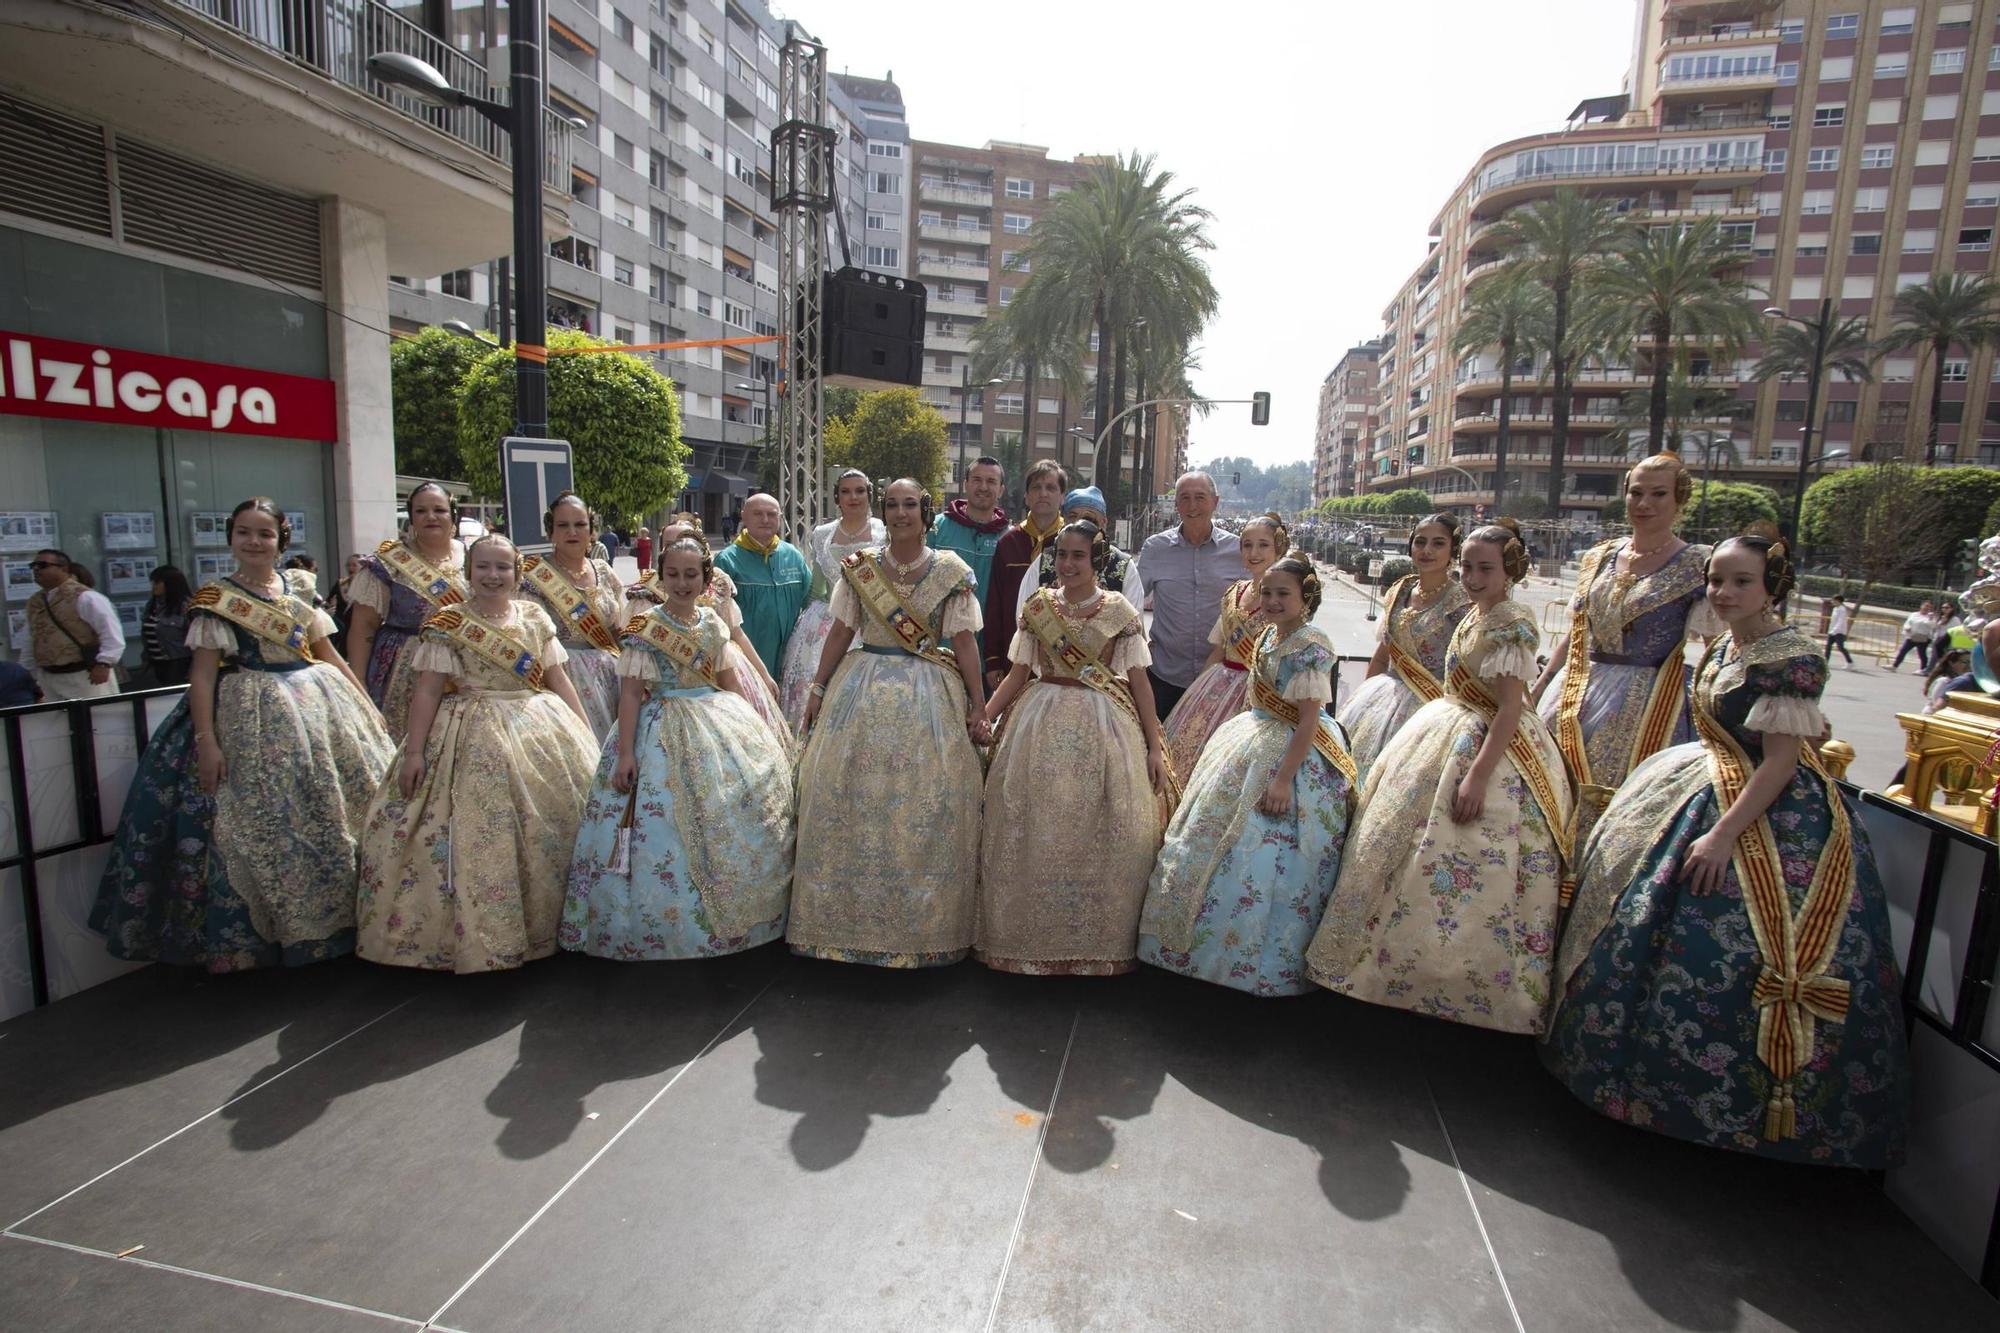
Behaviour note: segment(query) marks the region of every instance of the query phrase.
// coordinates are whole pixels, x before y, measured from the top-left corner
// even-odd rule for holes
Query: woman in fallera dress
[[[596,520],[584,501],[572,491],[562,492],[544,514],[544,529],[553,546],[549,555],[523,557],[520,594],[540,605],[555,625],[568,658],[562,666],[584,709],[586,719],[600,743],[607,738],[616,722],[620,689],[617,663],[625,600],[623,587],[609,563],[589,557]]]
[[[548,616],[537,603],[515,598],[521,577],[518,552],[504,536],[477,539],[466,554],[471,600],[430,617],[411,653],[415,674],[408,733],[368,812],[361,859],[358,954],[374,962],[464,973],[510,969],[554,953],[570,859],[599,750],[563,666],[567,655]]]
[[[1173,772],[1184,779],[1191,774],[1210,736],[1224,722],[1241,713],[1247,705],[1249,665],[1265,623],[1259,591],[1263,573],[1289,550],[1289,534],[1281,518],[1273,512],[1246,521],[1239,534],[1240,552],[1247,577],[1231,585],[1221,597],[1218,617],[1208,639],[1213,646],[1203,669],[1169,713],[1162,727],[1166,751]]]
[[[1451,514],[1434,514],[1422,519],[1412,532],[1407,548],[1416,571],[1390,587],[1384,595],[1378,642],[1363,683],[1338,714],[1363,784],[1383,747],[1421,706],[1442,695],[1446,649],[1456,628],[1470,611],[1470,600],[1455,576],[1460,550],[1459,520]]]
[[[1189,778],[1154,869],[1141,916],[1140,961],[1264,997],[1307,993],[1303,954],[1340,872],[1354,785],[1352,762],[1324,705],[1332,699],[1336,654],[1326,635],[1309,623],[1320,602],[1319,579],[1308,562],[1294,557],[1276,561],[1264,574],[1259,594],[1267,626],[1258,638],[1249,676],[1250,708],[1218,727]]]
[[[985,786],[976,956],[990,968],[1037,975],[1112,975],[1136,969],[1137,922],[1163,827],[1156,795],[1168,785],[1147,667],[1151,662],[1139,611],[1121,596],[1100,590],[1096,575],[1109,558],[1110,544],[1096,523],[1072,522],[1055,537],[1058,588],[1037,590],[1007,651],[1012,667],[982,712],[988,725],[1005,712],[1006,732],[995,748]]]
[[[1727,629],[1710,643],[1696,671],[1693,705],[1698,741],[1665,749],[1641,763],[1607,806],[1583,859],[1558,958],[1559,1008],[1542,1051],[1546,1062],[1577,1098],[1606,1116],[1678,1138],[1786,1161],[1882,1169],[1899,1163],[1906,1138],[1909,1060],[1884,890],[1859,818],[1820,763],[1815,746],[1827,727],[1818,705],[1828,672],[1817,644],[1776,617],[1793,580],[1784,545],[1769,527],[1718,544],[1707,564],[1707,600]]]
[[[237,571],[195,593],[189,609],[190,688],[142,753],[90,921],[116,957],[205,967],[213,973],[311,962],[352,952],[355,920],[354,881],[358,842],[369,797],[391,761],[393,748],[378,714],[347,666],[331,649],[332,620],[311,606],[304,579],[294,583],[275,568],[291,532],[276,502],[259,496],[237,506],[226,529]]]
[[[1579,860],[1603,805],[1637,763],[1660,749],[1692,739],[1685,654],[1689,636],[1711,636],[1720,628],[1703,596],[1703,573],[1711,548],[1683,542],[1673,531],[1692,492],[1692,477],[1678,457],[1666,453],[1643,460],[1626,473],[1624,497],[1633,535],[1599,544],[1581,558],[1569,632],[1557,641],[1531,695],[1562,754],[1578,801],[1565,853]]]
[[[1339,885],[1306,959],[1312,980],[1341,994],[1470,1025],[1533,1035],[1543,1030],[1548,1009],[1562,866],[1558,840],[1571,808],[1560,760],[1545,727],[1526,706],[1526,687],[1536,671],[1537,633],[1531,613],[1509,595],[1527,571],[1527,552],[1511,519],[1472,531],[1461,547],[1461,582],[1473,606],[1454,632],[1445,660],[1445,694],[1419,709],[1380,753],[1364,787]]]
[[[455,502],[438,482],[423,482],[407,498],[408,524],[402,541],[385,541],[365,559],[347,587],[352,609],[347,635],[347,661],[381,712],[391,739],[400,741],[407,727],[410,696],[415,674],[408,661],[409,649],[430,614],[461,602],[466,595],[462,549],[456,537],[458,517]]]
[[[982,673],[975,636],[982,623],[972,571],[957,555],[925,545],[932,518],[929,490],[907,477],[890,483],[882,500],[888,545],[848,556],[829,606],[835,623],[827,635],[806,712],[807,744],[798,768],[798,849],[787,937],[795,953],[841,961],[911,969],[955,962],[969,953],[975,933],[983,774],[975,744],[987,741]],[[857,635],[862,650],[847,653]]]
[[[576,841],[560,933],[561,947],[617,960],[700,958],[736,952],[771,942],[783,934],[792,867],[793,831],[791,767],[787,753],[743,697],[739,670],[726,664],[727,630],[716,611],[698,603],[714,571],[706,545],[694,536],[679,536],[661,546],[658,557],[662,602],[627,626],[618,665],[621,687],[615,745],[606,747]]]
[[[882,522],[870,512],[873,488],[869,478],[861,470],[849,468],[837,476],[835,494],[837,517],[814,528],[805,553],[813,573],[809,598],[786,644],[780,700],[783,715],[794,730],[802,730],[806,704],[820,657],[820,651],[832,624],[830,597],[841,577],[840,562],[859,549],[880,546],[887,538]]]

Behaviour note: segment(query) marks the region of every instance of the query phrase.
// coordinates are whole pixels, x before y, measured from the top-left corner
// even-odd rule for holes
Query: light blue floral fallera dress
[[[558,940],[563,948],[618,960],[687,959],[734,953],[778,940],[784,931],[793,857],[792,769],[783,748],[747,701],[714,685],[698,667],[679,667],[642,636],[628,635],[622,641],[617,674],[648,682],[652,692],[637,714],[635,792],[619,793],[609,782],[619,757],[616,728],[605,748],[577,838]],[[729,631],[716,611],[700,606],[692,626],[673,620],[663,606],[647,613],[695,635],[707,662],[724,662]],[[619,829],[629,824],[629,844],[621,863]]]
[[[1139,960],[1171,971],[1262,996],[1298,995],[1311,990],[1302,959],[1339,875],[1352,795],[1347,779],[1316,750],[1309,750],[1293,780],[1293,807],[1285,816],[1266,816],[1255,809],[1292,738],[1293,727],[1254,704],[1215,730],[1194,767],[1153,873],[1140,921]],[[1264,630],[1256,671],[1302,710],[1321,712],[1331,697],[1336,654],[1324,632],[1305,625],[1279,643],[1275,629]],[[1335,727],[1322,713],[1321,727]]]

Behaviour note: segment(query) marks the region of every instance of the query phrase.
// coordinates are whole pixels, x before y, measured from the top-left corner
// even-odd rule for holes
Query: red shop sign
[[[0,330],[0,413],[152,427],[324,441],[337,439],[334,381],[248,369]]]

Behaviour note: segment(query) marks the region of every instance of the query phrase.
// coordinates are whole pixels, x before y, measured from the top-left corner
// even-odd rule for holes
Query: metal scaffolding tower
[[[824,518],[823,275],[827,266],[826,214],[834,207],[832,160],[834,133],[829,123],[825,49],[792,21],[780,52],[779,117],[772,139],[772,206],[779,224],[780,331],[784,348],[783,391],[780,397],[778,444],[780,455],[778,496],[787,535],[798,541]]]

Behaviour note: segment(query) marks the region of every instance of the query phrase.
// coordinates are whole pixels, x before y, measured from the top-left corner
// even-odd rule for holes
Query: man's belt
[[[48,666],[37,663],[37,669],[50,674],[69,674],[89,671],[97,664],[89,662],[81,662],[75,664]]]

